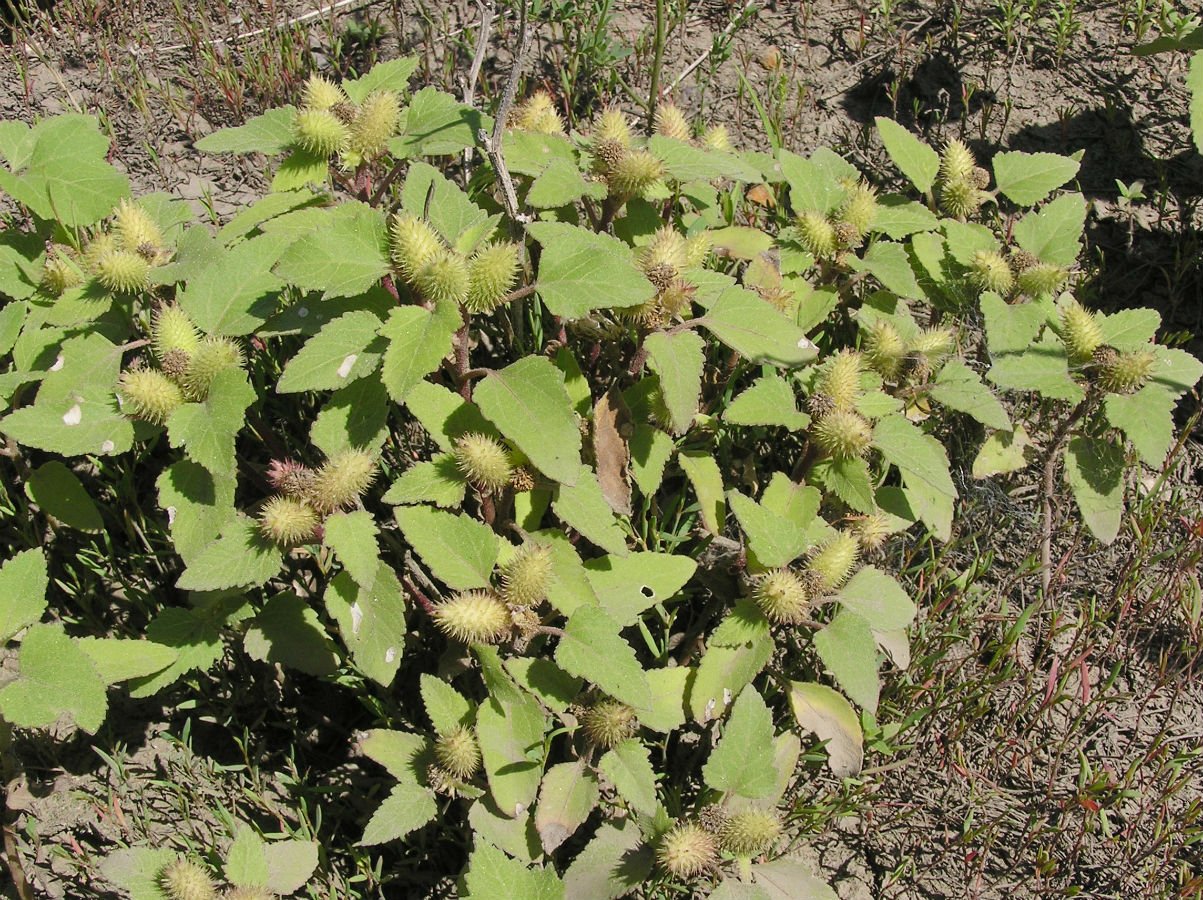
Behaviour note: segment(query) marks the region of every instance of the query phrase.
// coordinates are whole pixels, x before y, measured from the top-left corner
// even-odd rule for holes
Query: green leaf
[[[568,319],[583,318],[595,309],[636,307],[653,297],[655,289],[634,264],[630,248],[617,239],[605,234],[597,234],[569,224],[550,222],[535,222],[527,225],[527,231],[542,247],[536,284],[539,296],[552,314]]]
[[[6,643],[21,630],[39,621],[47,606],[46,591],[49,584],[46,561],[40,549],[28,549],[19,552],[0,565],[0,647]]]
[[[827,626],[816,633],[813,639],[815,648],[827,669],[853,701],[870,712],[876,712],[880,686],[876,642],[868,623],[858,615],[845,609],[840,611]]]
[[[516,130],[511,130],[506,134],[503,144],[503,154],[511,174],[531,176],[537,176],[554,163],[567,163],[576,168],[578,154],[573,144],[566,136],[558,134],[546,134]]]
[[[452,340],[462,321],[453,304],[437,304],[433,312],[417,306],[398,307],[392,311],[386,323],[380,327],[380,334],[389,341],[384,353],[382,379],[390,397],[397,402],[404,402],[410,392],[429,373],[436,370],[451,348]]]
[[[103,682],[107,685],[151,675],[164,669],[177,660],[178,652],[173,648],[145,640],[93,637],[84,637],[76,640],[77,645],[84,651]]]
[[[789,383],[776,374],[770,374],[762,377],[732,400],[723,414],[723,420],[730,424],[745,426],[782,426],[792,431],[805,429],[810,424],[811,418],[797,409],[796,395]]]
[[[419,380],[406,393],[404,403],[440,449],[446,452],[453,452],[455,439],[464,433],[471,432],[495,435],[495,429],[482,415],[475,405],[443,386]]]
[[[874,445],[890,463],[894,464],[902,474],[905,485],[935,499],[941,509],[950,508],[958,493],[951,479],[946,451],[937,439],[922,432],[902,415],[891,415],[881,419],[874,428]],[[937,516],[927,503],[919,513],[933,531],[944,540],[950,539],[950,523],[944,516]]]
[[[1046,398],[1064,400],[1075,403],[1080,402],[1085,396],[1083,389],[1070,377],[1066,352],[1061,340],[1050,332],[1023,353],[1003,355],[996,358],[986,377],[995,384],[1006,389],[1036,391]]]
[[[820,461],[812,468],[809,479],[834,494],[847,505],[856,511],[868,514],[873,512],[876,507],[873,488],[873,481],[867,462],[863,459],[856,457],[842,460],[837,460],[830,458]]]
[[[215,475],[199,464],[188,460],[181,460],[168,467],[158,479],[159,503],[166,513],[175,550],[186,564],[192,564],[237,515],[234,503],[235,477],[230,473]]]
[[[892,161],[907,179],[921,192],[926,193],[931,190],[939,171],[939,155],[931,148],[893,120],[878,116],[875,121],[883,144]]]
[[[374,91],[388,91],[403,95],[407,91],[409,81],[419,64],[419,59],[416,55],[375,63],[366,74],[359,78],[351,80],[344,80],[341,85],[349,98],[356,103],[361,103]]]
[[[1151,374],[1150,382],[1165,388],[1176,396],[1187,393],[1203,376],[1203,360],[1188,352],[1180,349],[1174,349],[1156,345],[1153,349],[1158,361]]]
[[[732,490],[727,493],[727,500],[747,539],[747,549],[759,566],[766,568],[776,568],[788,565],[806,549],[808,542],[805,528],[793,522],[783,520],[779,514],[765,508],[760,504],[737,491]]]
[[[225,619],[212,614],[211,610],[198,610],[175,608],[166,608],[147,625],[146,636],[148,640],[177,650],[176,660],[162,671],[131,683],[130,694],[136,698],[149,697],[173,683],[183,674],[195,670],[206,671],[222,657],[224,648],[220,628]],[[224,608],[220,602],[211,607],[219,612]]]
[[[515,817],[523,815],[534,801],[539,787],[543,765],[543,741],[546,719],[536,700],[513,689],[513,696],[499,697],[492,691],[489,700],[481,705],[477,712],[476,731],[491,795],[497,808],[505,815]]]
[[[1161,323],[1161,316],[1156,310],[1144,308],[1120,310],[1111,314],[1096,313],[1095,317],[1100,329],[1103,344],[1121,351],[1133,351],[1141,349],[1152,340]]]
[[[552,159],[534,181],[527,194],[526,199],[527,204],[537,209],[551,209],[575,202],[585,195],[597,201],[605,197],[605,183],[587,181],[576,164],[572,160],[560,159]]]
[[[612,509],[606,500],[595,474],[588,466],[579,466],[579,473],[572,484],[561,484],[556,487],[551,506],[561,520],[597,546],[614,556],[626,556],[629,551],[626,544],[626,533],[619,524]]]
[[[293,243],[280,257],[275,269],[277,275],[304,291],[322,291],[324,299],[355,296],[364,293],[389,272],[387,231],[383,214],[363,203],[345,202],[326,212],[320,225]]]
[[[238,828],[238,832],[227,854],[224,870],[226,880],[239,887],[265,886],[268,878],[268,870],[263,839],[249,827],[243,825]]]
[[[467,481],[452,454],[445,453],[434,456],[431,460],[418,463],[410,467],[391,486],[382,498],[384,502],[397,505],[409,505],[428,502],[444,508],[455,508],[462,504],[466,494]]]
[[[196,269],[184,273],[188,283],[178,296],[180,306],[204,333],[232,336],[249,334],[259,328],[275,312],[284,281],[271,270],[294,238],[277,234],[264,234],[236,244],[228,249],[221,248],[205,233],[205,244],[198,245]]]
[[[693,672],[689,667],[678,666],[670,668],[653,668],[645,671],[652,694],[652,706],[640,716],[641,725],[662,734],[669,734],[686,722],[685,704],[689,679]]]
[[[707,648],[691,684],[688,701],[690,716],[700,724],[722,717],[729,703],[766,665],[774,650],[768,621],[756,605],[748,600],[737,601],[734,608],[723,620],[707,642]]]
[[[941,221],[941,225],[946,237],[946,246],[949,254],[960,265],[968,267],[972,266],[974,256],[979,251],[989,251],[998,252],[1000,248],[999,242],[992,230],[978,223],[964,223],[949,219]],[[919,244],[912,242],[917,250]],[[940,274],[946,274],[945,270]]]
[[[373,375],[358,380],[334,393],[318,415],[310,431],[310,441],[329,458],[342,450],[355,447],[372,449],[379,448],[386,438],[389,398],[380,377]]]
[[[434,167],[426,163],[417,162],[410,165],[402,192],[402,206],[405,211],[418,218],[425,218],[428,210],[428,222],[450,246],[464,253],[470,253],[474,246],[493,232],[497,220],[474,203],[461,189]]]
[[[615,900],[636,890],[652,872],[653,854],[651,846],[644,842],[639,827],[630,819],[611,819],[601,825],[590,842],[575,858],[564,874],[565,893],[568,900]]]
[[[252,118],[241,126],[219,129],[194,143],[195,148],[206,153],[262,153],[268,155],[280,155],[291,145],[294,139],[293,122],[296,112],[294,107],[288,105],[271,109],[262,115]]]
[[[478,842],[469,859],[467,872],[464,877],[465,890],[460,893],[461,900],[496,900],[500,898],[521,898],[525,900],[563,900],[564,894],[563,886],[553,869],[530,869],[519,860],[510,859],[503,852],[484,842]]]
[[[682,331],[672,335],[662,332],[655,332],[647,336],[643,345],[647,352],[648,366],[657,374],[661,393],[668,411],[674,434],[682,434],[689,429],[697,412],[705,360],[703,340],[693,331]]]
[[[605,556],[585,563],[584,569],[589,582],[606,613],[622,627],[634,624],[641,613],[653,605],[666,602],[680,591],[695,573],[698,564],[687,557],[665,553],[639,552],[623,557]]]
[[[760,173],[734,154],[700,148],[687,142],[654,134],[648,141],[648,150],[662,162],[670,179],[677,182],[731,180],[752,183],[760,180]]]
[[[489,587],[491,575],[499,553],[499,538],[488,526],[468,516],[420,506],[398,508],[394,513],[406,540],[414,549],[436,577],[453,590],[464,590]]]
[[[79,479],[69,468],[60,461],[53,460],[44,464],[30,474],[26,489],[31,499],[48,515],[69,527],[84,531],[100,531],[104,524],[101,514]]]
[[[1020,247],[1039,258],[1042,262],[1063,267],[1071,267],[1076,261],[1081,249],[1081,240],[1086,214],[1086,202],[1082,194],[1072,193],[1061,196],[1047,204],[1039,212],[1029,213],[1014,225],[1014,238]]]
[[[872,231],[882,233],[893,239],[898,240],[919,232],[934,231],[938,226],[938,218],[923,204],[898,195],[887,195],[879,199],[877,213],[872,225]]]
[[[844,194],[838,183],[836,176],[813,157],[808,159],[784,150],[779,153],[780,168],[790,186],[790,205],[796,214],[809,211],[824,213],[830,212],[838,205]]]
[[[308,190],[299,190],[275,192],[266,194],[238,212],[217,232],[217,240],[227,245],[247,236],[261,227],[267,221],[294,210],[310,208],[320,205],[325,198]]]
[[[675,448],[672,438],[664,432],[652,425],[642,423],[635,426],[628,443],[630,454],[630,470],[632,478],[642,494],[646,497],[651,497],[656,493],[662,481],[664,470]]]
[[[338,669],[338,658],[316,611],[304,600],[292,593],[284,592],[271,598],[250,624],[243,642],[244,649],[251,658],[272,664],[279,664],[315,676],[331,675]]]
[[[455,154],[476,144],[479,129],[492,130],[492,120],[478,111],[461,103],[454,97],[433,87],[427,87],[415,93],[406,112],[400,136],[389,141],[389,153],[400,159],[422,156],[431,156]]]
[[[551,547],[552,555],[552,578],[548,588],[548,599],[554,607],[565,615],[569,615],[582,605],[596,605],[598,600],[587,578],[578,553],[562,529],[549,529],[537,533],[537,539]]]
[[[539,658],[534,659],[527,657],[510,657],[505,660],[504,666],[520,687],[537,698],[543,706],[558,713],[564,713],[580,692],[582,680],[565,672],[551,660]]]
[[[423,673],[420,678],[420,690],[424,706],[436,732],[443,735],[452,732],[458,727],[471,724],[473,717],[473,706],[456,690],[444,681],[428,673]]]
[[[1177,402],[1176,398],[1161,386],[1153,383],[1130,395],[1107,394],[1104,399],[1105,414],[1109,423],[1122,431],[1133,444],[1142,459],[1151,467],[1158,468],[1165,462],[1165,458],[1174,442],[1175,432],[1172,412]]]
[[[245,410],[256,400],[256,394],[242,369],[235,368],[220,372],[214,379],[205,400],[200,403],[185,403],[172,412],[167,423],[168,433],[173,445],[185,449],[189,457],[214,473],[226,473],[234,470],[236,436],[244,424]]]
[[[264,886],[274,893],[286,896],[299,890],[309,881],[319,862],[319,846],[316,841],[282,840],[265,845],[265,850],[268,872],[267,882]]]
[[[1203,50],[1195,52],[1192,57],[1186,83],[1191,95],[1189,110],[1191,128],[1197,149],[1203,154]]]
[[[981,296],[980,304],[985,321],[988,347],[992,355],[1020,353],[1028,349],[1047,320],[1047,307],[1035,302],[1009,304],[995,293],[987,292]]]
[[[77,643],[63,633],[62,626],[34,624],[22,640],[19,656],[19,676],[0,690],[0,713],[10,724],[24,728],[40,728],[52,725],[64,714],[82,730],[94,735],[103,722],[107,709],[105,685],[86,654]]]
[[[472,803],[468,812],[468,823],[476,839],[481,839],[524,862],[531,862],[543,855],[538,835],[534,827],[533,817],[529,814],[513,818],[502,815],[486,796]]]
[[[790,682],[789,704],[800,727],[817,735],[819,739],[826,742],[829,768],[836,777],[850,777],[860,772],[863,764],[863,735],[857,713],[845,697],[833,689],[818,683]]]
[[[304,189],[308,186],[326,187],[330,180],[330,170],[329,161],[326,156],[300,147],[294,147],[280,163],[271,181],[270,189],[277,192]]]
[[[902,629],[910,625],[918,610],[896,579],[873,566],[869,565],[861,568],[836,594],[842,607],[858,615],[876,632]]]
[[[752,260],[773,247],[774,242],[772,237],[761,229],[744,226],[730,226],[710,231],[711,242],[716,254],[737,259]]]
[[[369,511],[360,509],[348,512],[335,512],[324,519],[324,531],[323,544],[334,552],[344,568],[358,584],[365,588],[370,589],[380,563],[375,520]]]
[[[371,846],[401,839],[434,819],[438,811],[437,803],[431,791],[417,784],[403,782],[396,785],[376,810],[367,824],[359,844],[363,846]]]
[[[148,847],[134,847],[112,851],[106,856],[100,866],[100,871],[103,877],[126,892],[130,900],[170,900],[161,888],[161,874],[164,868],[178,858],[176,851],[169,849],[155,849]]]
[[[698,500],[700,516],[707,531],[714,536],[721,533],[726,517],[726,510],[721,472],[712,456],[699,451],[678,454],[678,462],[692,485]]]
[[[492,372],[476,387],[473,397],[481,412],[546,476],[569,486],[576,484],[581,468],[581,437],[570,399],[564,385],[564,375],[550,360],[541,356],[528,356],[501,370]]]
[[[237,587],[254,587],[265,583],[280,571],[283,555],[281,549],[262,537],[254,520],[241,516],[224,528],[219,538],[203,550],[187,567],[175,584],[179,590],[209,591]]]
[[[586,605],[578,608],[571,615],[555,651],[555,661],[566,672],[591,682],[610,695],[639,711],[651,707],[651,693],[644,671],[629,643],[619,633],[619,625],[598,606]]]
[[[1083,518],[1093,535],[1103,544],[1110,544],[1118,535],[1124,508],[1124,456],[1122,447],[1108,440],[1083,436],[1070,440],[1065,457],[1065,479],[1073,494]]]
[[[1005,474],[1025,468],[1028,462],[1025,450],[1033,445],[1023,425],[1017,425],[1013,433],[1000,431],[990,435],[984,443],[974,461],[972,468],[972,474],[975,479],[981,479],[1000,474]]]
[[[309,339],[296,356],[287,363],[276,385],[277,393],[338,389],[355,380],[372,373],[380,362],[380,352],[366,352],[377,336],[382,323],[373,313],[366,311],[351,311],[327,323],[315,337]]]
[[[543,776],[534,820],[544,851],[549,854],[553,852],[572,836],[585,821],[597,804],[599,792],[596,776],[581,760],[574,763],[563,762],[548,769]]]
[[[357,669],[372,680],[385,687],[391,684],[400,666],[406,638],[405,601],[400,582],[391,567],[381,562],[370,588],[362,588],[345,571],[330,580],[323,598],[328,612],[337,623],[344,644],[349,651]]]
[[[839,900],[839,895],[822,879],[815,876],[808,863],[798,859],[785,857],[769,863],[762,863],[751,867],[750,871],[758,888],[764,889],[766,900]]]
[[[967,414],[988,427],[1008,431],[1012,426],[1006,411],[1001,403],[982,382],[978,374],[959,360],[951,360],[942,367],[931,389],[931,396],[940,403],[950,408]]]
[[[999,191],[1020,206],[1031,206],[1046,199],[1050,193],[1065,184],[1076,176],[1081,164],[1072,158],[1050,153],[1027,153],[1014,151],[999,153],[993,157],[994,176]]]
[[[424,774],[430,745],[429,740],[421,735],[403,731],[383,729],[373,729],[364,733],[358,740],[358,749],[365,756],[385,768],[388,773],[402,783],[416,784]]]
[[[632,810],[648,815],[654,814],[658,803],[656,789],[656,775],[651,763],[649,749],[637,740],[628,738],[605,753],[599,763],[599,768],[614,786],[620,796]]]
[[[816,358],[817,350],[800,328],[757,295],[741,288],[732,288],[725,291],[718,297],[702,319],[703,325],[721,341],[751,362],[762,362],[784,367],[800,366]]]
[[[702,776],[707,786],[715,790],[755,799],[768,796],[774,788],[777,779],[773,756],[773,727],[772,714],[756,689],[749,685],[742,690],[732,707],[720,739],[702,770]]]
[[[923,294],[916,278],[906,251],[901,245],[888,241],[877,241],[869,247],[862,258],[858,259],[854,256],[849,256],[848,265],[855,270],[867,272],[872,275],[888,290],[902,297],[913,298],[922,298]]]

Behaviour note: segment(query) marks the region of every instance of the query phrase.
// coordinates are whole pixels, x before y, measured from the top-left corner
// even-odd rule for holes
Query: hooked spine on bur
[[[356,448],[348,448],[329,458],[325,464],[315,471],[309,481],[304,498],[315,511],[324,514],[355,505],[375,480],[377,465],[375,457],[367,450]]]
[[[757,578],[752,589],[752,598],[771,621],[784,624],[799,624],[810,609],[812,599],[804,578],[787,568],[780,568],[765,573]]]
[[[158,425],[165,425],[171,414],[186,401],[181,389],[177,384],[161,372],[153,369],[129,369],[121,375],[118,384],[118,393],[121,399],[123,412]]]
[[[513,287],[517,278],[519,269],[519,248],[515,243],[503,241],[488,243],[476,252],[469,262],[469,279],[465,304],[470,313],[489,314],[503,303]]]
[[[746,857],[758,856],[769,851],[783,831],[780,818],[770,811],[752,808],[729,814],[719,833],[719,843],[723,849],[737,856]]]
[[[635,711],[629,706],[617,700],[606,699],[597,701],[580,712],[580,722],[586,738],[593,744],[604,749],[610,749],[625,740],[632,737],[637,733],[639,725]]]
[[[848,578],[859,559],[860,546],[856,536],[843,531],[838,531],[812,553],[807,564],[807,570],[816,577],[818,587],[823,591],[833,591],[842,585]]]
[[[1060,314],[1063,340],[1071,363],[1080,364],[1090,360],[1095,352],[1103,343],[1103,332],[1094,313],[1086,309],[1075,299],[1070,298],[1062,307]]]
[[[314,509],[302,500],[286,495],[280,495],[271,498],[263,505],[258,517],[259,532],[266,538],[280,545],[289,546],[305,542],[313,537],[320,523],[320,518]]]
[[[685,879],[694,878],[703,874],[718,863],[718,847],[714,835],[695,823],[679,823],[661,837],[656,852],[656,858],[661,867],[674,877]]]
[[[432,615],[436,625],[446,636],[466,644],[495,644],[506,638],[512,631],[512,617],[506,604],[493,592],[482,590],[474,590],[459,593],[435,605]]]
[[[186,859],[180,858],[164,867],[159,876],[159,885],[171,900],[217,900],[217,890],[213,880],[201,866]]]
[[[457,466],[471,484],[484,492],[499,493],[510,483],[514,469],[509,452],[500,442],[490,436],[478,433],[467,433],[457,438],[453,451]]]
[[[518,549],[501,570],[502,596],[506,602],[514,606],[536,606],[546,599],[553,568],[552,552],[549,546],[534,544],[526,544]]]
[[[511,114],[510,123],[513,128],[524,131],[543,134],[564,134],[565,130],[563,121],[555,107],[553,99],[547,91],[539,90],[515,107]]]
[[[434,745],[434,754],[439,766],[461,782],[471,779],[479,769],[481,762],[481,753],[477,739],[471,728],[462,725],[449,732],[438,736]]]

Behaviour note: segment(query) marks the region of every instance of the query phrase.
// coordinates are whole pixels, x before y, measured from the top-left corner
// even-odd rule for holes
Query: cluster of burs
[[[180,858],[164,867],[159,874],[158,883],[168,900],[277,900],[277,895],[261,887],[249,887],[241,886],[229,887],[222,892],[203,866],[187,859]]]

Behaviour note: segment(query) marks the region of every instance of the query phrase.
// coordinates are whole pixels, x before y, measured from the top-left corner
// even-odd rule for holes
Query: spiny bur
[[[217,890],[208,873],[199,865],[185,859],[179,859],[164,868],[159,877],[160,885],[170,900],[217,900]]]
[[[1060,315],[1062,330],[1062,338],[1071,362],[1078,364],[1085,362],[1091,358],[1097,348],[1103,344],[1103,333],[1094,313],[1086,309],[1074,298],[1063,305]]]
[[[391,225],[392,258],[397,271],[408,281],[412,282],[418,273],[439,253],[445,249],[442,240],[430,225],[423,220],[407,213],[399,212],[393,218]]]
[[[876,550],[882,547],[892,532],[890,518],[881,513],[873,513],[856,518],[851,530],[864,550]]]
[[[898,375],[906,356],[907,350],[906,342],[892,322],[880,318],[870,326],[864,345],[864,356],[870,367],[888,381],[895,379]]]
[[[518,246],[510,242],[497,242],[488,244],[478,250],[469,262],[469,284],[465,304],[469,311],[480,314],[488,314],[500,306],[512,289],[518,274],[519,262]]]
[[[866,182],[860,181],[850,186],[837,216],[839,222],[851,226],[859,239],[869,232],[876,220],[878,212],[876,190]]]
[[[834,409],[823,416],[813,428],[812,433],[818,445],[834,459],[840,461],[863,456],[871,445],[872,433],[869,423],[860,415],[853,410]]]
[[[951,181],[945,183],[941,186],[939,199],[941,209],[950,216],[959,220],[966,220],[979,210],[987,196],[973,184],[967,181]]]
[[[728,130],[724,125],[719,124],[706,129],[701,140],[703,146],[709,150],[721,152],[729,152],[733,149]]]
[[[664,173],[664,168],[662,162],[646,150],[635,150],[627,153],[605,174],[612,194],[619,199],[629,199],[642,196],[660,180]]]
[[[310,108],[297,111],[293,124],[294,139],[298,145],[318,157],[327,158],[343,151],[348,145],[350,138],[350,129],[331,109],[314,109]]]
[[[638,260],[640,267],[648,278],[661,292],[675,281],[680,271],[688,265],[688,243],[685,237],[670,226],[664,226],[656,231],[649,242],[639,251]]]
[[[334,455],[312,475],[305,500],[318,512],[323,514],[355,505],[361,496],[369,489],[377,474],[377,460],[370,451],[360,448],[347,448]]]
[[[502,588],[502,595],[505,601],[514,606],[534,606],[546,599],[549,585],[551,581],[553,560],[550,547],[536,544],[526,544],[517,551],[507,564],[503,566],[501,574]]]
[[[808,571],[816,576],[818,586],[824,591],[833,591],[847,580],[859,558],[860,547],[857,539],[854,535],[838,530],[835,535],[830,538],[811,554],[807,565]]]
[[[115,249],[101,255],[95,262],[94,273],[98,281],[106,288],[116,293],[129,294],[140,292],[148,288],[150,283],[150,262],[136,251],[120,249]]]
[[[796,624],[804,618],[811,605],[811,599],[807,591],[804,580],[791,570],[784,568],[770,571],[760,576],[753,585],[752,598],[771,621],[779,623]]]
[[[661,837],[656,852],[657,861],[664,870],[676,879],[693,879],[703,874],[714,866],[718,859],[718,852],[714,836],[695,823],[679,823]]]
[[[1109,393],[1126,394],[1138,390],[1147,383],[1157,360],[1155,352],[1151,350],[1139,350],[1115,354],[1109,357],[1107,363],[1100,368],[1098,380],[1101,387]]]
[[[674,104],[668,103],[662,103],[657,107],[654,124],[656,134],[676,140],[687,142],[692,138],[692,130],[682,110]]]
[[[171,414],[185,402],[183,393],[178,385],[161,372],[153,369],[132,369],[123,373],[118,384],[118,392],[121,398],[123,411],[132,416],[163,426]]]
[[[190,400],[199,401],[206,399],[213,382],[222,372],[241,367],[245,360],[240,346],[233,339],[211,335],[203,338],[195,350],[190,355],[187,367],[180,382],[185,394]]]
[[[459,593],[435,606],[432,614],[436,625],[445,635],[466,644],[490,644],[499,642],[510,634],[512,627],[512,618],[508,608],[497,595],[489,591],[477,590]]]
[[[355,159],[348,162],[369,161],[382,155],[387,149],[388,142],[396,132],[400,119],[400,105],[397,93],[380,89],[373,92],[363,100],[350,126],[348,148]]]
[[[818,259],[825,259],[833,256],[838,248],[838,239],[834,227],[825,215],[812,211],[808,211],[801,214],[798,221],[798,230],[800,242],[805,249]]]
[[[509,453],[500,442],[489,436],[477,433],[466,433],[456,440],[454,451],[457,466],[470,483],[482,491],[496,493],[504,489],[509,483],[513,474],[513,466]]]
[[[342,88],[320,75],[314,74],[308,78],[303,90],[302,105],[306,108],[316,110],[328,110],[337,105],[350,102]]]
[[[581,712],[580,720],[584,732],[589,741],[595,745],[604,749],[609,749],[634,735],[638,729],[638,720],[632,708],[616,700],[600,700]]]
[[[58,296],[68,289],[77,286],[83,282],[84,278],[79,266],[72,257],[70,249],[62,245],[55,244],[48,248],[40,284],[45,292],[54,296]]]
[[[564,134],[564,125],[551,96],[547,91],[537,91],[515,109],[512,119],[513,127],[524,131],[545,134]]]
[[[460,781],[467,781],[475,775],[481,764],[481,752],[476,738],[471,728],[461,725],[450,732],[439,735],[435,742],[434,753],[439,765]]]
[[[94,236],[84,248],[83,257],[84,269],[94,277],[102,260],[111,253],[121,249],[119,242],[113,234],[101,233]]]
[[[939,173],[941,179],[946,183],[955,182],[968,182],[972,181],[974,170],[978,165],[972,152],[966,144],[960,140],[955,138],[948,141],[941,155]]]
[[[160,308],[154,315],[151,330],[151,342],[156,357],[161,361],[172,351],[181,351],[190,356],[198,350],[201,344],[201,335],[191,319],[181,308],[175,305],[168,305]]]
[[[632,138],[629,124],[624,113],[616,107],[607,107],[598,117],[592,130],[592,137],[595,144],[600,142],[611,141],[623,148],[631,147]]]
[[[1068,273],[1060,267],[1043,263],[1028,268],[1019,274],[1017,280],[1020,291],[1026,295],[1033,297],[1054,293],[1065,283]]]
[[[268,539],[283,546],[290,546],[307,541],[312,538],[319,524],[319,516],[307,503],[290,496],[276,496],[267,501],[259,512],[258,525],[261,534]]]
[[[122,200],[115,211],[111,230],[124,249],[136,252],[143,246],[148,245],[153,248],[160,248],[163,244],[163,235],[158,226],[146,211],[129,200]]]
[[[424,297],[437,303],[463,303],[467,300],[470,284],[470,277],[468,264],[461,255],[453,251],[439,249],[416,274],[413,280],[415,286]]]
[[[816,391],[829,397],[834,409],[849,410],[854,408],[862,393],[861,376],[863,370],[861,354],[853,350],[845,349],[830,357],[816,383]]]
[[[971,277],[975,285],[981,290],[995,292],[1005,298],[1010,294],[1014,286],[1015,279],[1009,261],[996,251],[990,250],[977,250],[974,255],[971,266]]]
[[[780,835],[782,828],[780,820],[775,814],[764,810],[749,808],[730,815],[720,832],[719,839],[721,848],[739,857],[749,857],[758,856],[770,850]]]
[[[686,239],[685,256],[686,267],[700,267],[704,265],[710,254],[713,244],[713,236],[707,231],[700,231]]]

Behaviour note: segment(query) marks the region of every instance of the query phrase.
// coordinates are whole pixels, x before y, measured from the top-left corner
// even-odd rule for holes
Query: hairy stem
[[[1060,424],[1054,433],[1048,448],[1042,471],[1041,490],[1041,510],[1042,520],[1041,543],[1041,577],[1043,594],[1047,597],[1050,588],[1052,575],[1051,556],[1051,549],[1053,526],[1053,498],[1057,465],[1061,450],[1066,442],[1072,429],[1083,417],[1094,404],[1096,398],[1092,391]]]
[[[650,74],[649,101],[647,113],[647,129],[649,134],[654,133],[655,129],[655,120],[660,98],[660,84],[662,72],[666,31],[666,0],[656,0],[655,7],[655,31],[653,41],[653,61]]]

